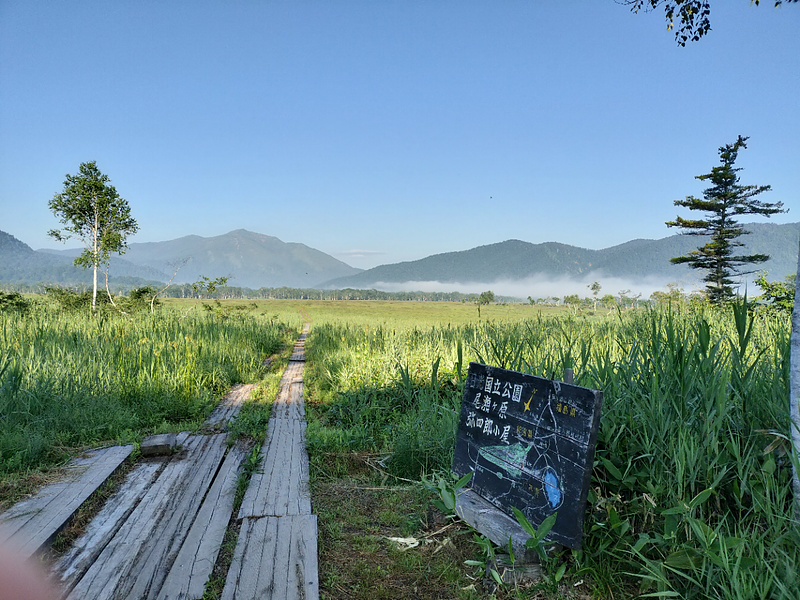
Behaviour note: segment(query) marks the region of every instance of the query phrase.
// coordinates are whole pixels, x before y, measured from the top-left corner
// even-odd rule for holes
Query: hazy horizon
[[[505,279],[489,282],[471,280],[458,282],[422,281],[384,282],[379,281],[367,286],[354,286],[358,289],[373,289],[390,292],[458,292],[466,294],[478,294],[489,289],[497,295],[524,300],[529,297],[536,299],[556,296],[562,298],[566,295],[577,294],[582,298],[592,296],[588,286],[596,280],[603,287],[599,295],[611,294],[618,297],[621,291],[628,291],[632,295],[640,294],[646,299],[655,291],[666,291],[669,284],[677,285],[687,293],[700,292],[706,287],[702,280],[702,273],[683,269],[672,276],[621,277],[607,275],[601,270],[590,271],[578,277],[562,276],[551,276],[543,274],[530,275],[519,279]],[[756,275],[751,274],[734,278],[736,282],[734,286],[742,291],[755,288],[753,281]],[[82,248],[74,246],[52,249],[34,249],[41,251],[76,255]],[[317,289],[342,289],[324,286],[319,282],[313,286]],[[230,276],[229,285],[238,286],[235,276]],[[773,273],[770,279],[780,280],[784,277]],[[190,233],[188,237],[200,237],[205,238],[221,236],[198,236]],[[385,263],[377,266],[390,266],[397,263]],[[271,284],[260,287],[279,287]],[[249,232],[264,236],[261,232]],[[128,260],[124,254],[120,257]],[[347,284],[346,288],[355,287]]]
[[[639,294],[646,300],[655,291],[667,291],[667,284],[677,283],[688,294],[702,289],[697,282],[688,282],[675,279],[646,277],[642,279],[610,277],[590,273],[585,277],[577,280],[561,277],[534,276],[518,280],[505,280],[490,282],[445,283],[433,281],[414,281],[395,283],[378,282],[369,288],[389,292],[458,292],[468,294],[479,294],[485,291],[492,291],[495,295],[515,298],[524,300],[528,298],[541,299],[552,297],[562,298],[567,295],[577,294],[581,298],[592,297],[592,293],[588,286],[596,280],[602,285],[598,297],[602,297],[608,294],[618,297],[622,291],[628,291],[631,296]]]

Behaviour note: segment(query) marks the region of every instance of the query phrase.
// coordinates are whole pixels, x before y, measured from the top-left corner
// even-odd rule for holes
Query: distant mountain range
[[[0,283],[25,284],[33,284],[42,283],[56,285],[90,284],[92,275],[91,271],[77,268],[73,264],[74,256],[79,255],[77,250],[72,257],[65,254],[34,250],[10,234],[0,231]],[[132,263],[122,258],[114,257],[110,281],[114,281],[116,285],[123,284],[138,286],[165,281],[164,273],[154,269]]]
[[[397,285],[412,282],[439,282],[445,284],[525,280],[533,277],[582,281],[612,277],[634,280],[653,278],[669,281],[697,279],[699,274],[684,265],[672,265],[668,259],[683,254],[706,242],[703,237],[675,235],[657,240],[636,239],[604,250],[591,250],[554,242],[534,244],[515,239],[462,251],[434,255],[420,260],[380,266],[364,271],[351,267],[327,254],[299,243],[285,243],[277,238],[240,229],[223,235],[208,238],[192,235],[165,242],[131,244],[124,256],[112,258],[110,271],[112,283],[131,286],[168,281],[180,263],[174,283],[191,283],[203,276],[214,278],[228,275],[230,285],[256,289],[263,287],[330,288],[379,288],[387,284]],[[80,249],[35,251],[11,235],[0,231],[0,283],[33,284],[44,282],[61,285],[90,282],[91,272],[75,268],[72,263]],[[770,271],[770,279],[781,279],[796,270],[800,237],[800,223],[785,224],[753,223],[745,226],[752,233],[743,237],[747,251],[769,254],[772,259],[756,268]]]
[[[275,237],[239,229],[223,235],[208,238],[192,235],[165,242],[131,244],[123,257],[132,262],[160,270],[168,275],[165,280],[172,276],[177,264],[188,259],[175,278],[175,283],[191,283],[203,276],[214,278],[224,276],[230,277],[229,285],[253,288],[283,286],[301,288],[312,288],[324,280],[357,274],[361,271],[327,254],[300,243],[286,243]]]
[[[385,284],[412,282],[469,283],[474,282],[489,283],[537,278],[585,280],[613,277],[636,281],[649,278],[670,281],[699,279],[699,273],[686,265],[671,264],[670,258],[682,255],[706,243],[706,238],[700,236],[674,235],[657,240],[637,239],[602,250],[591,250],[554,242],[535,244],[517,240],[511,240],[462,251],[434,255],[420,260],[379,266],[352,276],[324,282],[320,287],[333,289],[380,287]],[[781,279],[796,271],[800,236],[800,223],[786,224],[770,224],[752,223],[745,226],[751,233],[740,238],[748,252],[769,254],[771,259],[755,268],[770,271],[770,279]]]
[[[173,283],[192,283],[204,275],[211,278],[229,277],[229,285],[252,288],[269,287],[312,287],[325,280],[356,274],[360,271],[322,252],[298,243],[285,243],[277,238],[240,229],[218,236],[206,238],[192,235],[164,242],[131,244],[123,256],[112,256],[109,272],[113,281],[118,281],[120,277],[137,278],[143,283],[147,281],[167,282],[179,267]],[[35,283],[41,281],[60,283],[89,281],[90,273],[70,266],[83,249],[49,250],[35,251],[9,234],[0,232],[0,281],[12,283]]]

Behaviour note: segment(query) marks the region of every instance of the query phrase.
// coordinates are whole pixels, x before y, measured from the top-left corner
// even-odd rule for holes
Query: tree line
[[[673,201],[675,205],[705,214],[699,218],[678,217],[665,225],[681,229],[684,234],[710,237],[707,243],[684,255],[672,258],[672,262],[704,271],[705,295],[711,304],[721,304],[734,299],[733,278],[755,272],[749,267],[768,261],[769,255],[740,253],[743,244],[737,238],[748,233],[735,219],[743,215],[769,216],[785,212],[782,202],[764,202],[757,197],[771,188],[767,185],[742,185],[735,163],[748,138],[740,135],[735,142],[719,147],[720,164],[696,179],[712,183],[699,198],[692,196]],[[48,205],[63,227],[49,231],[51,236],[62,242],[76,236],[86,248],[75,260],[75,266],[93,269],[91,311],[97,310],[98,271],[104,272],[108,298],[113,302],[108,273],[109,259],[112,253],[123,254],[127,247],[126,239],[139,229],[127,203],[93,161],[81,164],[77,175],[67,175],[62,192],[54,196]],[[178,298],[214,298],[322,300],[389,300],[475,302],[480,307],[496,300],[493,293],[467,294],[456,292],[392,292],[356,289],[326,290],[279,287],[252,289],[227,285],[227,279],[223,277],[211,291],[196,282],[191,284],[170,284],[158,291],[158,296]],[[590,301],[596,313],[598,303],[607,303],[612,299],[599,296],[600,284],[595,282],[588,286],[594,295]],[[768,293],[786,295],[781,283],[769,283],[762,275],[760,286]],[[564,297],[564,304],[576,309],[582,302],[576,293]],[[620,293],[619,304],[627,305],[627,294]],[[517,301],[513,298],[498,298],[499,301]],[[776,303],[783,307],[779,298]]]

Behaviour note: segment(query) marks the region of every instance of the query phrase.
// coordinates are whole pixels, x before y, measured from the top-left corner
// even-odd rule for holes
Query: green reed
[[[450,466],[466,364],[472,360],[561,380],[566,369],[574,369],[576,384],[603,390],[604,401],[581,550],[568,556],[570,574],[593,581],[596,595],[643,593],[656,597],[715,598],[797,598],[800,536],[791,519],[788,400],[789,318],[752,313],[746,304],[715,311],[704,307],[622,312],[604,319],[542,316],[518,321],[425,327],[337,322],[314,326],[308,345],[309,383],[316,419],[308,426],[312,458],[355,449],[385,454],[387,467],[399,476],[415,478]]]
[[[15,472],[61,461],[75,448],[115,441],[136,441],[149,432],[197,426],[232,383],[258,380],[264,372],[263,359],[280,349],[287,331],[285,324],[243,312],[224,317],[199,311],[186,315],[167,311],[130,317],[110,314],[92,317],[40,308],[27,314],[0,313],[0,472]]]

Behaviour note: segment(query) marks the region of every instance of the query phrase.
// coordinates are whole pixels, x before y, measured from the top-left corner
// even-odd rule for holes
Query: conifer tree
[[[697,176],[702,181],[710,180],[713,185],[703,191],[703,200],[689,195],[685,200],[676,200],[674,204],[695,211],[703,211],[707,216],[703,219],[685,219],[679,216],[675,220],[666,222],[668,227],[680,227],[686,235],[710,236],[710,241],[703,246],[682,256],[670,259],[675,264],[686,263],[693,268],[705,270],[706,294],[714,305],[733,298],[732,277],[753,272],[742,270],[742,266],[766,262],[770,256],[763,254],[736,254],[737,250],[745,245],[736,238],[749,232],[734,219],[742,215],[760,215],[768,217],[774,214],[784,212],[782,203],[765,203],[756,198],[759,194],[771,190],[770,186],[740,185],[738,173],[741,169],[733,167],[740,148],[746,148],[747,137],[738,136],[737,142],[719,148],[721,166],[713,167],[711,173]]]

